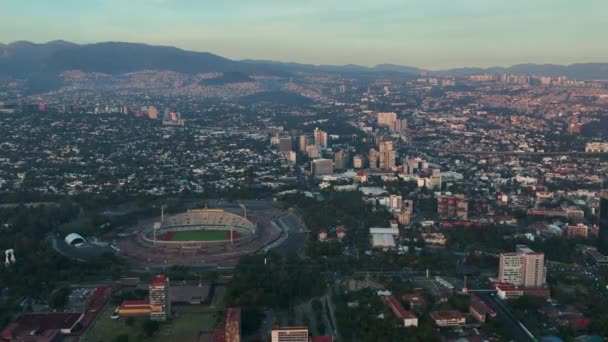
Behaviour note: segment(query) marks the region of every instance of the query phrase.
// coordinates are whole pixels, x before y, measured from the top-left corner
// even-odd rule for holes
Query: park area
[[[168,232],[162,235],[160,239],[164,241],[219,241],[230,240],[230,231],[216,230],[191,230],[187,231],[174,231]],[[233,231],[233,239],[237,239],[239,236],[239,234]]]

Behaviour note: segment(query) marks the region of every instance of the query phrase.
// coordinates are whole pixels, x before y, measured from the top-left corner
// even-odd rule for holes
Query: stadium
[[[192,210],[165,218],[161,223],[145,230],[141,236],[144,241],[157,247],[176,248],[212,246],[216,246],[228,244],[240,245],[249,241],[255,236],[255,225],[243,217],[220,209],[200,209],[196,210]]]
[[[299,232],[306,229],[296,216],[288,211],[275,207],[273,201],[256,200],[233,202],[227,202],[220,200],[214,200],[206,204],[205,209],[193,209],[170,216],[162,216],[142,221],[135,225],[127,228],[114,240],[117,254],[126,257],[133,266],[163,268],[175,265],[214,267],[234,267],[241,256],[273,248],[283,243],[288,237],[288,231],[292,232],[291,237],[297,237]],[[213,209],[207,208],[208,204],[213,205]]]

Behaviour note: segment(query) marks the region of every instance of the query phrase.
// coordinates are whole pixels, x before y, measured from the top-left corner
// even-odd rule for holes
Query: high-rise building
[[[307,327],[273,327],[271,331],[271,342],[309,342],[308,329]]]
[[[228,308],[226,313],[225,326],[225,342],[240,342],[241,336],[241,312],[240,308]]]
[[[437,211],[438,215],[442,218],[453,218],[466,219],[468,216],[468,202],[467,198],[463,195],[446,195],[442,194],[437,196],[437,204],[438,202]]]
[[[319,158],[319,147],[315,145],[308,145],[306,148],[306,152],[309,158],[316,159],[314,158]]]
[[[302,152],[306,152],[306,149],[308,145],[312,145],[314,143],[312,138],[311,136],[306,134],[303,134],[299,136],[299,151]]]
[[[599,235],[598,252],[604,255],[608,255],[608,190],[605,190],[600,193],[599,219]]]
[[[369,169],[377,169],[378,167],[378,151],[372,148],[372,149],[369,150],[368,160],[369,158]]]
[[[149,106],[147,110],[148,116],[151,119],[157,119],[158,117],[158,110],[157,108],[153,106]]]
[[[516,245],[516,253],[504,253],[500,254],[499,271],[499,281],[517,286],[526,287],[543,287],[546,282],[546,270],[544,264],[544,253],[535,252],[525,245]]]
[[[393,142],[389,140],[385,141],[381,141],[379,144],[379,158],[380,168],[384,170],[389,170],[395,167],[396,163],[396,153],[393,149]]]
[[[364,161],[362,156],[361,155],[357,155],[353,157],[353,166],[355,169],[359,169],[363,168]]]
[[[409,226],[411,223],[411,218],[413,211],[413,201],[411,200],[403,200],[402,206],[400,210],[394,213],[394,217],[397,219],[398,223],[405,226]]]
[[[329,175],[333,174],[333,161],[330,159],[316,159],[312,161],[311,166],[311,171],[314,176],[320,176]]]
[[[344,170],[347,168],[348,156],[344,151],[340,150],[341,151],[336,151],[334,155],[334,168],[338,170]]]
[[[284,155],[288,155],[292,150],[292,138],[289,136],[285,137],[281,137],[279,140],[279,152],[283,153]]]
[[[170,288],[169,278],[164,275],[156,275],[149,286],[149,302],[151,310],[150,317],[151,320],[164,321],[168,319],[171,311],[170,304]]]
[[[323,131],[318,128],[315,128],[314,133],[314,139],[315,145],[319,146],[320,148],[324,149],[328,147],[328,137],[327,133]]]

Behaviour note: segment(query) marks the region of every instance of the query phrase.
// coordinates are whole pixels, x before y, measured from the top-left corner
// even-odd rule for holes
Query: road
[[[506,322],[511,327],[513,335],[513,339],[516,341],[530,341],[534,342],[538,340],[535,337],[520,321],[516,319],[501,299],[496,296],[494,292],[478,291],[473,291],[495,311],[499,317],[498,318]]]

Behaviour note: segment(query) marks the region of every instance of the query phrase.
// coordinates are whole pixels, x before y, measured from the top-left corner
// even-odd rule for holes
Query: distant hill
[[[69,48],[74,47],[79,45],[72,43],[58,40],[43,44],[39,44],[23,41],[19,41],[6,45],[0,45],[0,75],[5,75],[19,77],[26,77],[33,74],[40,73],[43,69],[49,57],[56,52]]]
[[[235,83],[254,82],[255,80],[250,77],[246,73],[240,72],[224,72],[222,76],[215,78],[201,80],[199,83],[201,85],[206,86],[223,85],[231,83]]]
[[[239,100],[244,103],[250,104],[257,103],[268,103],[290,105],[309,105],[315,102],[309,98],[296,93],[283,91],[265,91],[242,97]]]
[[[67,70],[80,70],[84,72],[96,72],[114,75],[147,70],[172,71],[187,74],[194,74],[212,72],[226,73],[222,78],[205,81],[201,84],[220,85],[237,82],[251,82],[249,76],[254,74],[274,76],[285,78],[294,76],[298,72],[336,73],[363,78],[392,77],[412,77],[425,70],[415,67],[390,64],[381,64],[371,67],[350,64],[346,65],[319,65],[261,60],[248,60],[236,61],[206,52],[198,52],[188,51],[173,47],[121,42],[110,42],[81,45],[61,40],[57,40],[42,44],[20,41],[8,44],[0,44],[0,76],[9,76],[25,79],[33,92],[43,91],[61,86],[60,73]],[[581,63],[569,65],[539,64],[521,64],[508,67],[474,68],[457,68],[445,70],[430,71],[433,75],[444,76],[459,76],[485,72],[494,73],[528,74],[545,75],[554,77],[561,76],[583,80],[608,79],[608,63]]]
[[[86,72],[98,72],[110,74],[118,74],[146,70],[165,70],[191,74],[218,71],[230,71],[238,68],[238,63],[222,57],[205,52],[191,52],[172,47],[154,46],[142,44],[108,42],[96,44],[84,45],[60,50],[49,56],[46,65],[47,71],[80,70]]]
[[[319,65],[288,62],[282,62],[267,60],[259,60],[245,59],[240,62],[252,65],[264,65],[291,71],[311,71],[324,72],[349,73],[365,73],[388,72],[393,72],[413,74],[419,73],[422,70],[414,67],[387,64],[383,64],[372,67],[363,66],[354,64],[340,65]]]
[[[441,76],[459,76],[484,73],[502,74],[531,75],[538,75],[555,77],[564,76],[572,79],[585,80],[608,80],[608,63],[579,63],[568,65],[542,64],[520,64],[507,67],[473,68],[459,68],[436,71],[432,71],[433,74]]]

